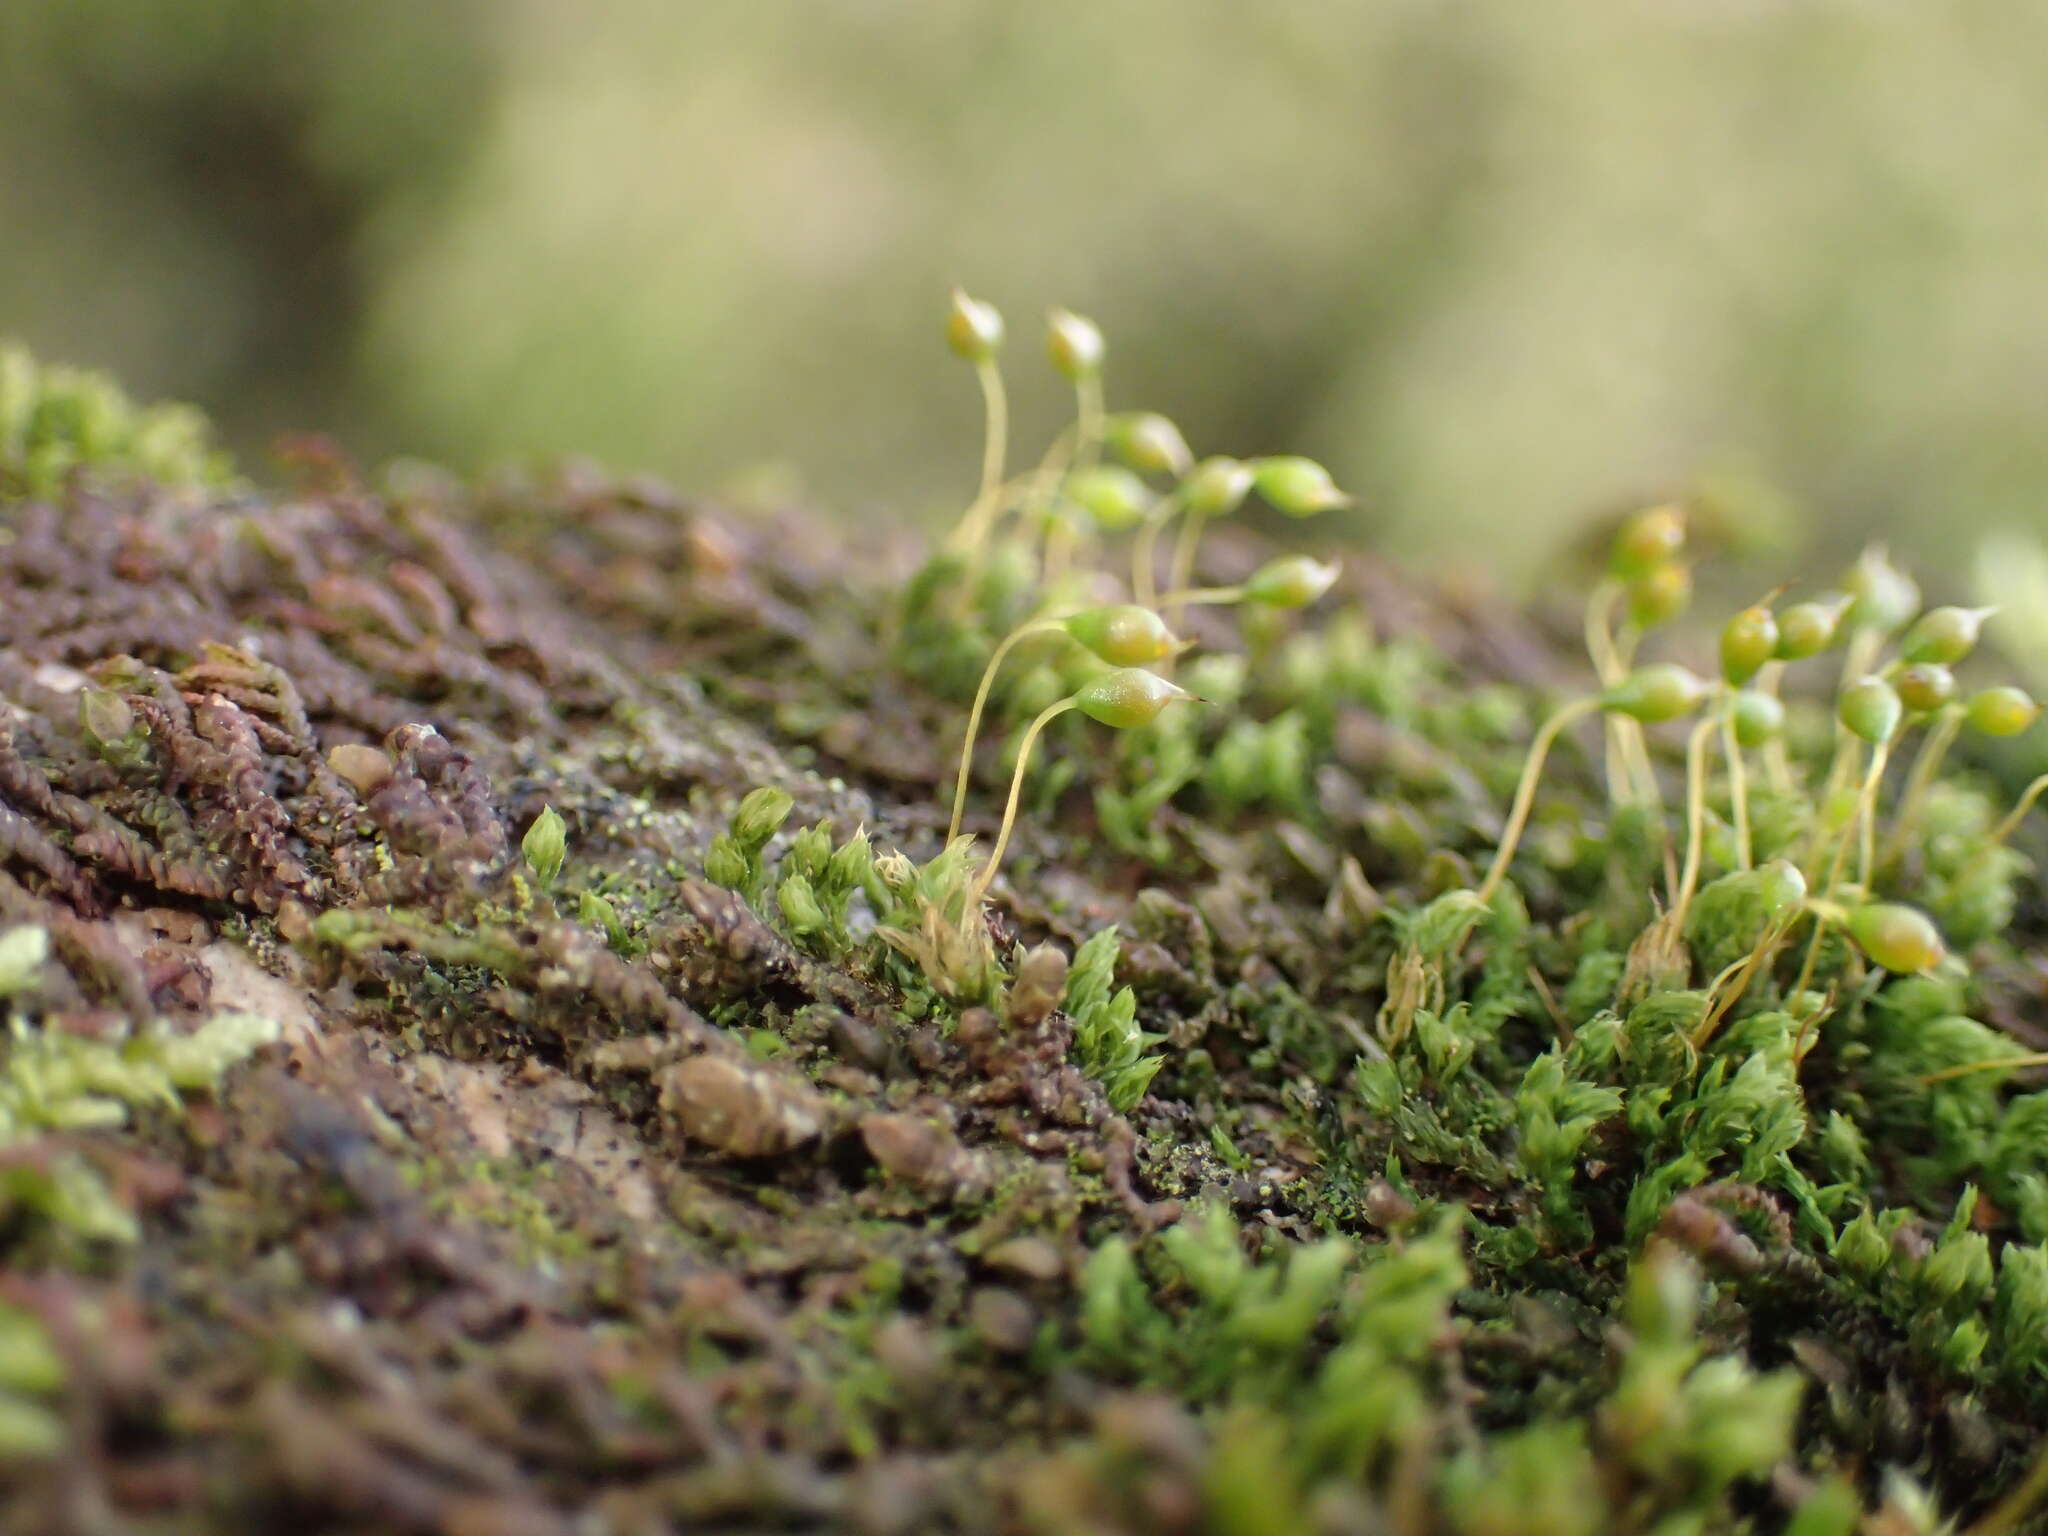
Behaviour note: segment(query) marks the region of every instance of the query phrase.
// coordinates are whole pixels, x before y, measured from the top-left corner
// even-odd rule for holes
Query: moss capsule
[[[1769,607],[1753,606],[1736,613],[1724,627],[1720,639],[1720,653],[1723,676],[1729,683],[1739,686],[1750,681],[1765,663],[1775,658],[1780,636],[1776,620]]]
[[[1213,456],[1200,462],[1186,477],[1181,491],[1188,511],[1196,516],[1211,518],[1231,514],[1241,505],[1253,486],[1254,472],[1251,466],[1240,460],[1224,456]]]
[[[1077,381],[1100,375],[1106,349],[1103,333],[1093,321],[1062,308],[1054,308],[1048,312],[1047,344],[1049,356],[1055,368],[1066,378]]]
[[[1892,903],[1869,903],[1853,909],[1848,916],[1846,928],[1859,949],[1876,965],[1898,974],[1913,974],[1930,970],[1944,958],[1947,951],[1938,928],[1925,914],[1907,905]]]
[[[1904,705],[1894,687],[1882,678],[1867,677],[1844,689],[1838,700],[1838,719],[1852,734],[1873,745],[1889,741],[1898,729],[1904,715]]]
[[[1905,626],[1919,609],[1920,589],[1911,576],[1891,563],[1884,548],[1874,546],[1864,552],[1842,583],[1853,600],[1847,619],[1853,627],[1874,629],[1889,634]]]
[[[1684,549],[1686,534],[1684,511],[1674,503],[1640,510],[1625,520],[1618,531],[1610,551],[1610,572],[1625,582],[1637,581],[1672,561]]]
[[[956,287],[951,293],[946,330],[948,344],[957,355],[969,361],[979,363],[991,361],[1000,349],[1004,339],[1004,323],[998,310],[991,304],[973,298]]]
[[[1756,748],[1781,737],[1784,729],[1785,713],[1784,705],[1777,697],[1752,689],[1744,689],[1736,694],[1732,703],[1734,733],[1738,744],[1745,748]]]
[[[1156,499],[1151,490],[1132,470],[1121,465],[1100,464],[1069,474],[1064,485],[1065,494],[1085,511],[1099,529],[1111,533],[1126,531],[1140,524]]]
[[[1132,469],[1145,474],[1184,475],[1193,464],[1192,453],[1177,426],[1165,416],[1152,412],[1131,412],[1111,416],[1105,423],[1104,440],[1109,452]]]
[[[1350,505],[1353,499],[1338,488],[1328,470],[1316,461],[1301,456],[1279,456],[1260,459],[1254,462],[1255,485],[1261,497],[1282,513],[1296,517],[1306,517]]]
[[[1854,600],[1845,594],[1835,594],[1787,606],[1778,616],[1779,639],[1776,655],[1778,660],[1793,661],[1806,659],[1828,650],[1839,638],[1843,618]]]
[[[1139,667],[1122,667],[1088,683],[1073,696],[1076,707],[1096,721],[1120,730],[1149,724],[1172,701],[1195,697],[1164,678]]]
[[[1243,596],[1248,602],[1275,609],[1296,609],[1311,605],[1327,593],[1341,572],[1336,562],[1323,562],[1305,555],[1278,557],[1258,569],[1244,585]]]
[[[1103,660],[1118,666],[1142,666],[1161,660],[1173,652],[1178,642],[1166,624],[1153,610],[1133,603],[1086,609],[1062,621],[1069,635]]]
[[[1777,918],[1794,909],[1805,900],[1808,888],[1804,873],[1790,860],[1781,858],[1768,861],[1757,870],[1757,888],[1759,899],[1768,915]]]
[[[1627,584],[1627,609],[1630,622],[1640,629],[1649,629],[1668,622],[1682,613],[1689,603],[1692,595],[1692,578],[1689,568],[1677,562],[1665,562]]]
[[[1915,621],[1901,642],[1901,658],[1909,663],[1949,666],[1965,658],[1975,648],[1984,622],[1995,610],[1989,607],[1973,608],[1942,606],[1930,610]]]
[[[1892,679],[1895,690],[1907,710],[1915,714],[1928,714],[1940,708],[1954,698],[1956,691],[1956,679],[1946,666],[1930,663],[1919,663],[1901,668]]]
[[[1993,737],[2010,737],[2019,735],[2031,727],[2040,715],[2040,706],[2024,691],[2008,684],[1980,690],[1968,700],[1966,718],[1971,728],[1981,734]]]
[[[1709,684],[1685,668],[1672,663],[1657,663],[1638,668],[1600,697],[1600,707],[1607,712],[1626,715],[1648,725],[1678,719],[1697,708],[1709,694]]]

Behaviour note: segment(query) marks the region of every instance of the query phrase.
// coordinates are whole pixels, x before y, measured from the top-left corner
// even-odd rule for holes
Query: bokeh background
[[[2048,522],[2048,7],[1987,0],[1318,3],[1313,0],[1051,0],[1029,5],[908,0],[353,0],[11,0],[0,9],[0,324],[50,358],[111,367],[138,393],[196,400],[245,452],[282,428],[328,428],[365,458],[418,453],[465,469],[575,450],[702,488],[777,461],[847,519],[942,519],[975,474],[979,415],[970,377],[939,344],[944,289],[956,280],[1007,309],[1024,437],[1051,430],[1063,398],[1039,360],[1037,314],[1057,301],[1098,317],[1111,335],[1111,403],[1171,412],[1201,451],[1314,453],[1364,495],[1358,530],[1410,558],[1536,579],[1548,554],[1618,507],[1706,482],[1822,558],[1873,532],[1932,562],[1956,562],[1986,529]]]

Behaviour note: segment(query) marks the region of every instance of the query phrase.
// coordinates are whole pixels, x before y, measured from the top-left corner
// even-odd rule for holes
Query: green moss
[[[1488,641],[1409,582],[1418,621],[1365,613],[1366,581],[1317,612],[1238,615],[1174,671],[1209,702],[1120,733],[1051,731],[999,903],[978,899],[979,846],[939,838],[962,708],[995,637],[1067,590],[1039,586],[1048,522],[999,537],[980,565],[944,552],[895,592],[858,563],[824,583],[806,548],[583,472],[478,492],[420,479],[386,502],[336,467],[291,501],[167,499],[123,596],[165,629],[116,656],[89,622],[116,513],[54,479],[77,559],[0,542],[0,624],[89,678],[81,699],[24,688],[6,701],[0,899],[27,917],[0,931],[5,1258],[46,1278],[1,1299],[0,1443],[59,1449],[81,1389],[50,1360],[155,1360],[99,1458],[192,1457],[236,1517],[344,1506],[355,1487],[478,1498],[460,1463],[566,1519],[799,1526],[898,1513],[907,1528],[1334,1530],[1426,1525],[1452,1532],[1839,1530],[1866,1514],[1906,1530],[1930,1500],[1968,1520],[2019,1478],[2048,1395],[2048,1102],[2011,1033],[2043,944],[2024,825],[1994,842],[2012,784],[1966,734],[1912,808],[1882,774],[1867,859],[1859,824],[1867,748],[1830,739],[1829,668],[1787,671],[1785,760],[1748,763],[1749,869],[1718,732],[1567,737],[1540,778],[1520,850],[1479,893],[1532,729],[1560,700],[1453,658],[1547,654],[1545,637],[1492,613]],[[222,951],[162,940],[156,927],[238,945],[317,1008],[281,1070],[223,1077],[273,1030],[212,1002]],[[1844,932],[1869,898],[1931,913],[1950,951],[1921,975],[1889,975]],[[991,708],[1013,722],[1089,681],[1087,657],[1048,653],[1005,673]],[[1595,586],[1593,621],[1682,587],[1621,572]],[[447,1420],[385,1431],[396,1401]],[[1882,672],[1886,637],[1840,637]]]
[[[214,446],[206,418],[189,406],[165,404],[136,407],[108,376],[70,367],[39,364],[23,346],[0,339],[0,496],[53,497],[72,475],[141,481],[182,489],[223,487],[233,476],[228,456]]]

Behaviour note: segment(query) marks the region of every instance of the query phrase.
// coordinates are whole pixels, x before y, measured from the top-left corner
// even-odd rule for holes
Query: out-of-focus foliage
[[[928,359],[934,297],[956,279],[1019,311],[1052,295],[1115,323],[1110,399],[1172,409],[1202,451],[1292,447],[1321,456],[1409,551],[1466,560],[1484,535],[1488,564],[1532,563],[1590,513],[1732,470],[1783,485],[1841,542],[1874,527],[1925,555],[1952,555],[1958,529],[2027,519],[2048,494],[2048,453],[2029,408],[2048,338],[2040,293],[2048,207],[2026,196],[2047,146],[2048,12],[1976,0],[1947,8],[1837,4],[1235,6],[1220,0],[1139,0],[1108,7],[673,4],[300,7],[279,0],[71,1],[8,8],[0,54],[0,330],[210,407],[240,443],[283,424],[340,427],[353,442],[469,460],[577,449],[702,480],[762,457],[797,462],[849,514],[936,515],[972,478],[954,443],[974,407]]]

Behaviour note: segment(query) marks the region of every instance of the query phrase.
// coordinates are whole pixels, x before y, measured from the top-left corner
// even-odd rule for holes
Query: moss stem
[[[1189,606],[1219,606],[1242,602],[1246,589],[1241,585],[1201,588],[1193,588],[1171,591],[1158,599],[1157,607],[1161,609],[1170,607],[1176,611]]]
[[[1183,518],[1175,542],[1169,567],[1169,593],[1178,593],[1189,588],[1193,579],[1197,545],[1207,519],[1200,512],[1190,509]],[[1170,628],[1178,628],[1185,604],[1169,600],[1163,607],[1163,614]]]
[[[1735,697],[1731,692],[1720,713],[1720,726],[1724,752],[1727,760],[1731,809],[1735,837],[1737,868],[1746,871],[1753,867],[1753,850],[1748,798],[1748,773],[1743,749],[1737,735],[1735,721]]]
[[[1819,951],[1835,911],[1832,899],[1839,882],[1848,849],[1856,838],[1858,815],[1853,815],[1836,837],[1832,856],[1822,883],[1818,900],[1810,901],[1808,905],[1815,915],[1815,928],[1797,980],[1790,996],[1805,991],[1816,969]],[[1882,771],[1881,748],[1873,748],[1874,764],[1878,772]]]
[[[1858,801],[1855,822],[1857,828],[1859,853],[1858,882],[1867,890],[1874,873],[1875,849],[1876,802],[1890,754],[1892,742],[1888,740],[1873,746],[1870,763]]]
[[[1087,373],[1078,378],[1075,384],[1076,414],[1073,462],[1077,468],[1086,469],[1097,463],[1103,435],[1105,416],[1103,385],[1099,374]]]
[[[2000,1069],[2015,1069],[2048,1066],[2048,1052],[2032,1052],[2014,1056],[1964,1063],[1921,1076],[1915,1081],[1922,1086],[1929,1086],[1985,1071]]]
[[[955,793],[946,841],[948,845],[958,836],[971,767],[972,752],[989,695],[1001,664],[1015,646],[1030,637],[1063,629],[1059,620],[1041,619],[1027,622],[1015,629],[999,643],[984,670],[969,716],[960,757]]]
[[[2044,774],[2033,781],[2022,794],[2010,813],[1994,828],[1989,838],[1990,845],[1995,847],[2007,841],[2022,822],[2034,805],[2048,789],[2048,774]]]
[[[1013,830],[1025,776],[1036,741],[1047,725],[1061,714],[1078,707],[1078,701],[1071,697],[1050,705],[1033,720],[1020,738],[1017,759],[1003,817],[991,856],[970,890],[970,909],[982,901],[1000,866]]]
[[[1672,918],[1673,932],[1682,934],[1690,902],[1697,887],[1703,855],[1708,750],[1719,723],[1718,711],[1710,711],[1689,734],[1686,752],[1687,791],[1686,796],[1687,846],[1682,875],[1673,901]]]
[[[1690,1044],[1695,1051],[1703,1049],[1717,1031],[1722,1021],[1746,994],[1755,974],[1777,950],[1789,929],[1789,922],[1780,920],[1767,922],[1757,941],[1743,961],[1723,972],[1709,987],[1710,1006],[1701,1023],[1690,1036]]]
[[[1177,488],[1156,502],[1148,511],[1133,541],[1132,556],[1132,593],[1140,605],[1157,609],[1156,564],[1156,544],[1163,527],[1185,503],[1183,490]]]
[[[1588,599],[1584,619],[1584,637],[1586,649],[1597,679],[1603,688],[1613,686],[1621,680],[1622,668],[1614,649],[1612,630],[1613,611],[1622,594],[1622,585],[1612,577],[1604,577],[1595,587]],[[1628,771],[1623,756],[1619,718],[1609,718],[1603,722],[1603,757],[1610,804],[1619,802],[1621,784]]]
[[[1041,588],[1048,593],[1053,592],[1065,579],[1073,564],[1079,537],[1073,524],[1064,517],[1048,521],[1041,561]]]
[[[1916,756],[1896,810],[1892,829],[1886,845],[1886,862],[1890,863],[1902,855],[1918,823],[1926,797],[1940,768],[1964,723],[1965,711],[1961,706],[1951,705],[1945,708],[1934,726],[1926,735]]]
[[[1520,782],[1492,864],[1478,892],[1481,902],[1490,902],[1503,880],[1527,823],[1545,759],[1561,732],[1575,721],[1601,707],[1601,698],[1596,695],[1575,700],[1559,708],[1541,726],[1532,740]]]
[[[999,368],[993,359],[984,359],[976,363],[976,374],[984,397],[985,421],[984,451],[978,502],[989,499],[1001,484],[1007,455],[1008,412],[1006,391]]]
[[[1780,734],[1765,744],[1762,753],[1766,778],[1772,790],[1779,794],[1791,794],[1793,787],[1789,751],[1783,738]],[[1779,697],[1785,663],[1776,660],[1766,663],[1753,683],[1758,691],[1774,699]]]
[[[1662,791],[1649,750],[1647,734],[1641,722],[1629,716],[1620,716],[1615,722],[1619,728],[1624,756],[1630,767],[1634,797],[1661,813],[1664,806]],[[1643,635],[1641,628],[1632,624],[1625,626],[1617,638],[1615,651],[1621,676],[1625,676],[1634,666]],[[1656,824],[1660,837],[1668,837],[1660,814]]]
[[[984,447],[979,490],[953,535],[966,557],[966,567],[959,591],[958,608],[962,616],[971,606],[982,574],[989,536],[1004,512],[1021,500],[1017,487],[1031,485],[1029,476],[1014,482],[1004,482],[1003,475],[1007,457],[1008,411],[1006,390],[999,369],[993,359],[983,359],[974,364],[984,400]]]

